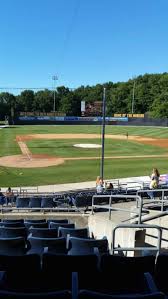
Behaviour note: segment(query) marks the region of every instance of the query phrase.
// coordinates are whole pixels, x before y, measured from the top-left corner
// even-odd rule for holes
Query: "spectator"
[[[150,189],[157,189],[159,184],[159,180],[160,174],[157,168],[153,168],[152,174],[150,176],[151,181],[150,182],[150,186],[149,184]],[[154,192],[147,192],[151,199],[155,198],[154,197]]]
[[[111,184],[111,181],[107,187],[108,190],[113,190],[114,187],[112,183]]]
[[[99,175],[96,180],[96,190],[97,194],[102,194],[103,192],[103,181],[101,177]]]
[[[6,192],[5,195],[6,199],[6,203],[8,206],[9,202],[11,205],[14,198],[14,194],[12,190],[11,191],[11,187],[9,187]]]
[[[151,175],[150,176],[151,181],[150,184],[150,189],[158,188],[159,182],[159,180],[160,174],[157,168],[154,168]]]
[[[5,202],[5,197],[3,193],[1,191],[1,187],[0,189],[0,205],[3,205]]]
[[[97,185],[102,184],[103,184],[103,181],[101,177],[99,176],[97,176],[96,183],[96,188],[97,186]]]
[[[4,196],[4,195],[1,191],[1,187],[0,189],[0,197]]]

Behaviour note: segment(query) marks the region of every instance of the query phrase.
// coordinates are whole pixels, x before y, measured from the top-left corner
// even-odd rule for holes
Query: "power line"
[[[9,89],[18,90],[19,89],[23,90],[28,89],[35,89],[39,90],[44,89],[52,89],[52,87],[0,87],[1,90],[7,89],[5,90]]]
[[[0,87],[0,90],[42,90],[47,89],[53,91],[53,87]],[[75,88],[70,88],[68,87],[69,90],[75,90]]]

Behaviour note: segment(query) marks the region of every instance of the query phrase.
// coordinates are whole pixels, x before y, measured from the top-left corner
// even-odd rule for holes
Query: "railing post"
[[[115,227],[114,228],[112,232],[112,239],[111,248],[111,252],[113,255],[115,251],[133,251],[146,249],[149,250],[154,250],[160,252],[161,247],[162,229],[158,225],[144,224],[120,224]],[[116,230],[119,228],[129,228],[142,229],[149,228],[153,229],[153,228],[157,230],[158,231],[158,235],[157,246],[154,247],[156,248],[150,247],[146,247],[145,245],[140,247],[115,247],[115,236]]]
[[[164,189],[162,192],[162,197],[161,208],[162,213],[164,209]]]
[[[94,210],[93,206],[94,202],[94,194],[92,197],[92,207],[91,214],[93,215],[94,214]]]
[[[109,220],[111,220],[111,206],[112,200],[112,196],[110,196],[109,201]]]
[[[162,236],[162,229],[160,228],[157,230],[159,231],[158,242],[158,252],[160,253],[161,246]]]
[[[140,202],[139,213],[138,224],[141,224],[142,220],[142,204],[143,200],[142,197],[138,196],[138,198]]]

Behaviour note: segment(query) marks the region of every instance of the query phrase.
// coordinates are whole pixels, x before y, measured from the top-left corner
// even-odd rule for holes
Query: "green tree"
[[[155,99],[152,105],[152,109],[151,110],[150,115],[155,118],[168,118],[168,92],[164,92],[166,93],[163,93]]]
[[[2,119],[4,119],[5,115],[11,116],[11,114],[14,114],[16,110],[16,97],[14,95],[7,92],[2,92],[4,93],[0,93],[0,114]]]
[[[33,111],[34,99],[34,92],[31,90],[24,90],[17,98],[17,103],[20,111],[24,111],[29,112]]]
[[[60,112],[66,113],[66,115],[73,116],[80,116],[80,101],[79,101],[77,96],[72,93],[71,93],[67,95],[66,95],[61,98],[60,107]]]
[[[33,109],[34,111],[43,112],[49,112],[53,110],[53,98],[54,100],[53,92],[47,89],[39,91],[36,94],[35,92],[34,98]],[[56,103],[57,105],[57,100]]]

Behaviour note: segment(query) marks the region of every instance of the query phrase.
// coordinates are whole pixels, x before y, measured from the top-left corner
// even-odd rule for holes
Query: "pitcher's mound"
[[[0,166],[10,167],[25,168],[30,168],[45,167],[63,164],[64,163],[64,159],[62,158],[53,157],[48,155],[43,155],[37,154],[39,155],[32,155],[29,157],[26,155],[21,155],[5,156],[0,158]]]
[[[91,148],[101,148],[101,145],[97,144],[85,144],[81,143],[83,144],[76,144],[72,145],[75,147],[84,148],[88,149],[89,148],[93,149]]]

